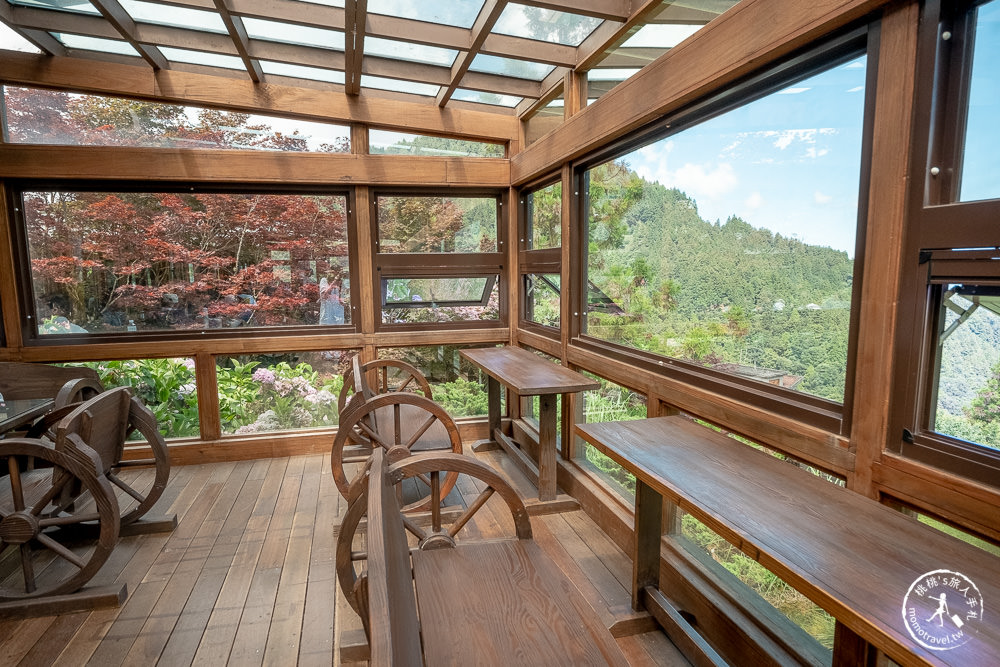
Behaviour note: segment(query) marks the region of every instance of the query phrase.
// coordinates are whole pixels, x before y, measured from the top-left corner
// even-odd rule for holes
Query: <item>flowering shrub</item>
[[[338,422],[337,398],[344,381],[341,374],[323,380],[309,364],[303,363],[292,366],[285,361],[270,367],[258,367],[252,373],[251,380],[257,387],[257,398],[249,404],[235,432],[241,434],[303,428],[335,426]],[[220,381],[220,394],[224,391]],[[236,419],[230,425],[236,425]]]

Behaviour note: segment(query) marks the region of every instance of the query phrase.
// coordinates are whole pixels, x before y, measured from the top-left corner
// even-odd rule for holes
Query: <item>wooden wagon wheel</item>
[[[110,555],[117,541],[119,532],[118,508],[114,493],[106,478],[98,473],[100,462],[98,455],[73,433],[71,437],[77,450],[57,451],[46,441],[21,438],[4,440],[0,446],[0,465],[9,473],[0,479],[0,562],[10,557],[19,558],[19,569],[0,580],[0,602],[71,593],[79,589],[95,575]],[[77,496],[66,502],[64,491],[76,485],[89,493],[92,502],[79,502]],[[25,469],[30,460],[45,462],[46,467],[32,470]]]
[[[433,399],[431,387],[420,370],[408,363],[399,360],[379,359],[359,365],[363,373],[375,372],[376,384],[368,384],[372,395],[390,392],[418,392],[428,399]],[[355,392],[355,372],[353,364],[344,375],[342,388],[338,400],[338,409],[343,412],[351,395]]]
[[[391,482],[396,486],[406,479],[424,475],[430,478],[432,491],[431,525],[428,530],[417,526],[404,512],[402,516],[404,527],[418,539],[418,549],[425,550],[456,547],[459,532],[485,505],[494,494],[500,495],[513,516],[516,538],[531,539],[532,533],[529,515],[518,493],[492,468],[470,457],[448,452],[428,452],[413,455],[391,465],[386,472]],[[359,526],[367,511],[367,494],[370,463],[351,484],[348,494],[349,505],[339,529],[336,556],[338,581],[351,607],[364,618],[362,610],[366,600],[366,571],[367,551],[353,549]],[[485,487],[461,515],[447,524],[440,510],[444,494],[441,473],[467,475],[484,483]]]
[[[128,500],[119,494],[118,502],[121,506],[121,526],[125,526],[134,522],[143,516],[155,505],[168,483],[170,471],[169,451],[164,439],[157,426],[157,421],[151,410],[137,398],[131,397],[129,408],[129,421],[126,437],[137,431],[143,437],[152,450],[154,456],[153,460],[123,461],[119,460],[113,464],[107,473],[108,480],[127,495]],[[155,475],[153,484],[146,493],[135,489],[119,477],[119,473],[124,467],[149,465],[151,462],[155,467]]]
[[[378,446],[384,449],[390,462],[410,455],[414,451],[450,451],[459,454],[463,452],[461,437],[453,420],[441,406],[422,396],[406,393],[380,394],[364,402],[352,400],[353,405],[341,415],[341,420],[331,453],[331,466],[334,478],[341,495],[346,498],[350,482],[343,466],[350,462],[345,455],[345,447],[359,441],[363,449]],[[429,509],[429,496],[403,507],[405,511]],[[450,492],[458,478],[458,473],[451,473],[443,480],[443,496]],[[430,477],[420,476],[421,480],[430,488]]]

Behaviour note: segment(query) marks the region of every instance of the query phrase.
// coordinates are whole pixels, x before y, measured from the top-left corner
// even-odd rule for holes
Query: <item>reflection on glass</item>
[[[866,62],[863,56],[793,84],[773,94],[683,130],[587,172],[589,300],[586,323],[589,335],[726,373],[839,401],[843,400],[853,281]]]
[[[22,194],[38,336],[70,334],[226,329],[350,323],[346,197],[278,194],[33,191]],[[319,322],[325,310],[335,315],[335,321]]]
[[[507,5],[493,29],[497,33],[547,42],[552,42],[572,46],[578,46],[602,23],[601,19],[547,9],[511,3]]]
[[[436,96],[440,88],[436,85],[389,78],[366,75],[362,75],[361,82],[362,87],[427,96]]]
[[[620,48],[672,48],[702,28],[704,24],[647,24],[639,29],[622,44]]]
[[[345,80],[344,72],[340,71],[285,63],[261,60],[260,64],[263,72],[267,74],[312,80],[339,84],[343,84]]]
[[[938,371],[935,378],[934,430],[939,433],[995,449],[1000,449],[1000,287],[970,284],[950,284],[938,287],[942,292],[938,323]]]
[[[377,203],[379,252],[388,253],[467,252],[497,252],[498,205],[496,197],[378,196]]]
[[[249,37],[255,39],[290,43],[321,48],[344,51],[344,33],[340,31],[329,30],[308,26],[254,18],[245,16],[242,20]]]
[[[503,158],[504,154],[504,145],[483,142],[371,129],[369,133],[369,153],[376,154],[411,155],[450,157],[488,157]]]
[[[139,0],[118,0],[122,6],[136,22],[222,33],[228,32],[219,13]]]
[[[39,54],[43,52],[37,47],[25,39],[19,34],[1,22],[0,23],[0,49],[29,53]]]
[[[1000,134],[996,125],[1000,112],[1000,82],[997,78],[997,73],[1000,69],[1000,3],[995,0],[979,7],[976,11],[975,41],[968,106],[968,113],[961,179],[961,201],[1000,198],[1000,188],[996,176],[1000,168]]]
[[[468,28],[472,27],[484,4],[484,0],[448,0],[448,2],[416,2],[412,0],[370,0],[367,4],[368,12],[372,13],[411,19],[431,23]]]
[[[556,274],[537,275],[533,274],[525,274],[526,311],[525,316],[528,321],[557,328],[560,326],[560,276]]]
[[[561,246],[561,215],[562,191],[561,182],[558,182],[531,192],[527,196],[527,216],[529,228],[528,240],[530,249],[541,249],[552,248]]]
[[[554,66],[535,62],[478,54],[470,65],[469,70],[540,81],[553,71]]]
[[[451,417],[485,416],[488,412],[488,405],[486,384],[487,378],[479,369],[460,357],[460,350],[472,347],[485,347],[482,345],[440,345],[403,348],[380,348],[377,355],[381,359],[394,359],[403,361],[417,368],[426,378],[431,388],[433,400],[442,406]]]
[[[9,0],[10,4],[28,7],[36,7],[45,9],[99,15],[99,10],[86,0]]]
[[[15,87],[3,87],[9,142],[66,145],[103,145],[161,147],[334,152],[350,152],[349,128],[345,126],[127,99]]]
[[[489,277],[399,278],[382,279],[381,283],[382,295],[382,321],[386,324],[394,324],[499,320],[499,282],[496,276]]]
[[[449,66],[453,64],[458,52],[455,50],[369,36],[364,40],[364,55],[378,56],[414,62],[436,65]]]
[[[343,385],[343,376],[351,366],[356,350],[327,350],[264,355],[220,356],[216,357],[221,422],[223,433],[241,435],[269,432],[335,427],[339,421],[338,399]]]
[[[585,376],[600,383],[600,389],[583,392],[583,423],[589,423],[616,421],[629,421],[647,418],[646,397],[627,388],[588,372],[583,371]],[[635,485],[635,476],[587,442],[578,438],[578,449],[581,463],[607,482],[609,486],[625,499],[630,502],[634,501]]]
[[[53,36],[67,48],[102,52],[133,56],[140,56],[138,52],[130,43],[120,40],[115,40],[65,33],[53,33]]]
[[[452,97],[453,100],[472,102],[508,107],[515,107],[521,102],[523,98],[513,96],[462,89],[456,89]]]
[[[245,66],[240,57],[169,47],[160,46],[159,50],[168,60],[178,62],[239,70],[243,70]]]

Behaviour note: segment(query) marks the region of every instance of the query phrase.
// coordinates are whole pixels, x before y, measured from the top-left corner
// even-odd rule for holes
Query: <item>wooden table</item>
[[[556,395],[598,389],[599,383],[567,368],[545,360],[521,347],[499,347],[461,350],[461,355],[488,375],[489,434],[490,442],[502,446],[522,468],[538,479],[538,501],[544,505],[532,503],[528,510],[536,514],[545,512],[545,503],[557,503],[556,462]],[[501,383],[520,396],[539,396],[539,414],[538,418],[539,450],[537,467],[516,443],[501,429],[500,406],[500,387]]]
[[[704,523],[787,582],[833,616],[844,627],[886,653],[899,664],[968,665],[998,664],[1000,645],[1000,559],[877,502],[819,478],[806,471],[677,416],[632,421],[577,425],[580,435],[637,477],[635,553],[633,563],[633,605],[638,608],[652,599],[646,587],[659,588],[662,498],[666,498]],[[984,618],[968,620],[969,607],[957,591],[951,597],[951,614],[961,613],[971,631],[967,643],[948,650],[930,650],[917,643],[906,627],[903,609],[911,586],[936,569],[962,573],[978,586],[986,610]],[[921,618],[932,614],[933,606]]]
[[[11,431],[31,422],[51,409],[53,404],[53,399],[12,399],[0,404],[0,434]]]

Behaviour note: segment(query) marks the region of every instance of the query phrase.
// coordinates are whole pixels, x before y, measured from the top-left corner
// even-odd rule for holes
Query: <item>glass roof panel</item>
[[[26,40],[16,32],[0,22],[0,49],[40,54],[42,51]]]
[[[641,70],[638,68],[611,68],[601,69],[599,68],[588,71],[588,79],[592,81],[623,81]]]
[[[113,40],[73,34],[61,33],[50,33],[68,49],[76,49],[134,56],[140,55],[132,45],[122,40]]]
[[[274,41],[343,51],[345,47],[345,37],[343,32],[282,22],[247,17],[242,19],[249,38],[270,41]]]
[[[573,46],[578,46],[602,23],[601,19],[552,10],[516,4],[508,4],[494,27],[493,32],[512,36]]]
[[[313,4],[317,4],[341,8],[344,8],[345,6],[344,0],[300,0],[306,2]]]
[[[515,107],[521,102],[523,98],[513,96],[462,89],[456,89],[451,98],[455,100],[480,103],[508,107]]]
[[[262,71],[266,74],[299,78],[339,84],[344,84],[345,76],[343,71],[334,70],[262,60],[260,62]]]
[[[365,55],[377,56],[409,61],[450,67],[454,62],[458,52],[455,50],[375,37],[366,37],[364,43],[364,51]]]
[[[475,71],[540,81],[554,70],[554,66],[540,63],[493,56],[478,53],[468,69]]]
[[[672,48],[705,26],[699,24],[647,24],[641,28],[622,44],[620,48]]]
[[[374,129],[369,129],[369,152],[375,154],[418,155],[422,156],[504,157],[504,146],[500,144],[439,137]]]
[[[85,0],[8,0],[10,4],[22,6],[89,14],[99,15],[100,13],[89,1]]]
[[[380,14],[466,28],[472,27],[484,4],[484,0],[449,0],[445,2],[428,2],[424,0],[369,0],[367,9],[371,13]]]
[[[152,24],[222,33],[228,33],[220,15],[214,12],[205,11],[138,0],[119,0],[121,5],[135,21]]]
[[[361,79],[361,86],[370,88],[390,91],[428,96],[436,96],[439,91],[439,86],[435,85],[367,75],[363,75]]]
[[[239,57],[170,47],[160,47],[160,51],[168,60],[185,63],[239,70],[244,70],[244,63]]]

